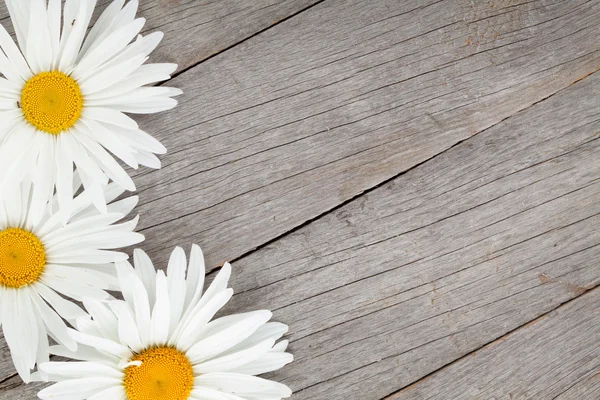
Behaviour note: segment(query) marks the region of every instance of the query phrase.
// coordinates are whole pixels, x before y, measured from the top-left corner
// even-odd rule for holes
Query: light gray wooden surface
[[[434,374],[428,379],[391,396],[386,400],[465,399],[479,398],[512,399],[525,399],[530,398],[563,400],[600,399],[600,344],[597,339],[600,335],[600,289],[595,289],[540,318],[533,321],[525,327],[498,340],[469,356]]]
[[[596,324],[600,273],[600,82],[599,1],[359,1],[268,1],[254,8],[246,1],[174,1],[175,16],[164,11],[171,1],[141,2],[150,27],[202,29],[200,35],[171,33],[155,60],[177,60],[188,68],[169,84],[184,89],[179,108],[140,121],[169,147],[161,171],[141,170],[135,173],[141,198],[142,231],[148,237],[144,246],[160,265],[175,244],[201,243],[212,267],[225,260],[235,260],[232,284],[237,293],[227,310],[236,312],[259,308],[275,309],[276,318],[290,325],[291,348],[297,361],[271,376],[292,386],[295,399],[378,399],[411,396],[453,398],[451,393],[463,393],[464,398],[509,399],[519,375],[486,365],[492,356],[510,366],[516,350],[484,346],[495,341],[522,337],[515,346],[532,355],[531,366],[565,357],[564,366],[550,370],[538,392],[513,398],[535,398],[564,389],[563,398],[596,399],[599,364],[582,363],[563,354],[595,355],[600,333],[590,328],[584,341],[575,329],[564,346],[547,351],[536,346],[566,331],[570,323]],[[21,386],[8,363],[6,349],[0,348],[0,399],[32,399],[39,385]],[[557,310],[552,323],[528,324]],[[469,397],[463,384],[481,390]],[[202,23],[208,9],[215,20]],[[445,396],[443,383],[453,382]],[[287,15],[293,17],[265,29]],[[217,51],[219,55],[195,65]]]
[[[319,2],[318,0],[150,0],[137,0],[140,2],[138,16],[147,19],[143,34],[159,30],[165,33],[164,40],[159,48],[151,56],[161,62],[170,62],[179,64],[178,72],[190,68],[211,56],[239,43],[267,28]],[[4,1],[0,5],[0,23],[12,33],[13,31]],[[112,0],[98,0],[93,19],[94,21]]]
[[[159,172],[142,170],[135,179],[141,198],[141,230],[147,237],[152,256],[164,262],[167,250],[179,243],[202,242],[211,265],[237,258],[416,165],[554,93],[600,67],[600,41],[589,39],[600,37],[600,1],[546,1],[500,2],[451,0],[445,1],[382,1],[332,0],[321,3],[177,77],[171,84],[183,88],[182,106],[166,114],[141,119],[141,124],[157,134],[170,150]]]

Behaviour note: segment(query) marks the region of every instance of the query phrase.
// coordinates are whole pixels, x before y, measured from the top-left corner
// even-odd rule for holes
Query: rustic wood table
[[[160,266],[175,245],[201,244],[213,270],[226,260],[234,262],[232,285],[237,293],[227,310],[275,309],[275,318],[290,325],[289,340],[297,361],[270,376],[291,386],[296,400],[515,399],[600,400],[600,71],[600,0],[142,0],[140,14],[147,18],[146,31],[162,30],[167,35],[152,61],[179,63],[178,71],[169,85],[183,89],[180,106],[173,111],[137,120],[170,149],[159,172],[143,168],[133,173],[140,195],[141,232],[148,238],[143,246]],[[40,385],[23,386],[15,375],[5,343],[0,339],[0,400],[34,399]],[[0,12],[2,25],[9,25],[3,2]]]

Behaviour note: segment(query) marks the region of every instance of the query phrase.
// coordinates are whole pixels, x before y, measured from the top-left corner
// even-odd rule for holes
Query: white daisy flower
[[[75,165],[96,207],[105,213],[106,204],[101,187],[111,179],[126,190],[135,191],[135,184],[113,156],[133,168],[138,168],[138,164],[160,169],[160,162],[154,154],[162,154],[167,151],[158,141],[140,129],[135,121],[124,113],[142,114],[159,112],[173,108],[177,102],[172,97],[182,93],[179,89],[164,87],[149,87],[145,85],[169,79],[177,66],[173,64],[143,64],[164,36],[159,31],[144,37],[138,35],[145,23],[144,18],[134,19],[139,1],[114,0],[85,35],[97,0],[66,0],[63,11],[60,0],[5,0],[19,45],[15,44],[4,27],[0,26],[0,76],[0,171],[0,192],[27,172],[37,185],[46,189],[46,199],[52,198],[55,187],[61,208],[70,209],[72,201],[70,186]]]
[[[211,321],[214,316],[232,297],[233,291],[227,287],[232,268],[226,263],[203,295],[205,269],[202,252],[198,246],[193,246],[186,278],[186,255],[180,247],[171,254],[166,276],[163,271],[156,272],[151,261],[143,251],[136,250],[134,254],[135,269],[126,262],[118,263],[117,268],[124,301],[114,300],[107,303],[91,300],[85,303],[92,320],[81,320],[70,334],[79,344],[78,350],[72,351],[63,346],[53,347],[51,353],[75,359],[81,362],[53,362],[42,364],[40,368],[55,384],[43,390],[38,394],[41,399],[68,400],[185,400],[190,399],[213,400],[275,400],[289,397],[292,393],[286,385],[254,376],[279,369],[293,360],[293,355],[286,353],[287,341],[276,342],[288,331],[285,324],[269,322],[273,314],[268,311],[258,311],[222,317]]]
[[[72,323],[77,319],[87,315],[83,310],[63,297],[82,300],[84,296],[99,299],[106,299],[109,295],[104,291],[119,288],[113,262],[127,259],[127,255],[110,249],[132,245],[141,242],[145,237],[133,231],[138,221],[137,217],[129,222],[115,224],[129,213],[137,203],[137,197],[131,197],[109,204],[107,214],[100,214],[92,204],[89,193],[83,192],[73,200],[73,213],[67,213],[63,210],[51,211],[57,204],[49,204],[37,209],[32,209],[32,198],[36,196],[31,182],[24,181],[4,194],[0,202],[0,319],[5,337],[16,369],[24,381],[29,381],[30,371],[38,363],[48,361],[49,351],[48,334],[58,342],[74,350],[77,343],[67,335],[67,326],[61,317]],[[124,191],[117,186],[112,184],[107,186],[105,195],[110,202]]]

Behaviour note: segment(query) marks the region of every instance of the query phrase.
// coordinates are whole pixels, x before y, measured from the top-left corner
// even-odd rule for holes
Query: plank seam
[[[226,52],[239,45],[244,43],[265,32],[297,16],[322,3],[326,0],[319,0],[313,4],[306,7],[286,17],[267,27],[262,29],[231,45],[209,56],[204,59],[181,70],[173,74],[169,80],[160,83],[155,86],[161,86],[167,83],[181,75],[214,58]]]
[[[600,69],[579,77],[569,84],[545,97],[515,112],[484,129],[464,139],[457,142],[446,149],[383,181],[369,188],[367,188],[345,201],[311,218],[256,247],[230,260],[232,264],[268,246],[289,235],[294,233],[331,213],[336,211],[353,202],[359,198],[376,190],[382,187],[396,179],[429,162],[476,136],[489,130],[511,118],[547,100],[557,94],[567,89],[573,85],[598,72]],[[212,272],[208,270],[208,274]]]
[[[587,289],[580,294],[562,303],[550,310],[529,321],[522,324],[502,335],[492,340],[454,360],[434,370],[415,381],[399,389],[380,399],[381,400],[391,400],[392,396],[399,394],[411,387],[413,387],[426,380],[435,374],[450,367],[455,364],[480,351],[491,346],[500,341],[507,339],[511,336],[519,331],[528,327],[538,322],[557,310],[562,308],[581,297],[595,290],[600,290],[600,284],[599,284]]]

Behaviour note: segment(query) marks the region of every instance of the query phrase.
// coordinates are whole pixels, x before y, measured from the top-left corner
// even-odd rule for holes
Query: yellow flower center
[[[28,122],[39,130],[47,133],[56,135],[72,127],[80,117],[83,106],[83,98],[78,84],[70,77],[58,71],[40,73],[27,80],[21,93],[20,106],[25,119]]]
[[[46,263],[46,258],[44,248],[40,240],[33,234],[25,230],[18,228],[9,228],[4,230],[0,231],[0,285],[12,288],[19,288],[31,284],[38,280],[44,270]]]
[[[134,356],[130,361],[141,361],[141,366],[131,366],[126,368],[123,382],[128,400],[187,400],[192,390],[194,377],[191,364],[186,356],[176,349],[169,347],[152,347]]]

